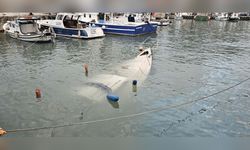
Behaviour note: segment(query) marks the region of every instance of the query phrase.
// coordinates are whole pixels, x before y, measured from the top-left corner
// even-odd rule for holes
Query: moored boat
[[[195,17],[196,13],[181,13],[182,18],[188,20],[193,20]]]
[[[22,41],[31,42],[52,42],[54,37],[54,36],[49,29],[47,30],[40,31],[38,27],[37,20],[39,19],[32,17],[29,17],[25,18],[19,18],[14,21],[8,21],[8,22],[4,24],[3,28],[6,34],[7,34],[11,37]]]
[[[182,20],[183,18],[182,13],[176,13],[175,18],[173,19],[178,20]]]
[[[54,33],[58,36],[70,37],[75,38],[86,39],[90,39],[104,37],[105,35],[101,27],[93,26],[92,26],[89,24],[83,23],[79,21],[80,15],[73,14],[69,13],[58,13],[55,20],[41,20],[38,22],[41,27],[48,27],[52,28]]]
[[[131,14],[127,16],[125,15],[115,16],[111,13],[112,14],[100,13],[81,13],[81,18],[79,18],[80,21],[86,23],[92,24],[102,28],[103,29],[105,34],[112,34],[125,35],[134,36],[152,33],[155,33],[157,29],[158,24],[156,23],[150,23],[152,22],[146,20],[142,21],[140,19],[136,19],[136,17],[132,14]]]
[[[238,13],[229,13],[229,20],[228,21],[233,22],[237,22],[241,19],[240,18]]]
[[[210,20],[210,16],[209,18],[208,14],[204,13],[201,13],[197,14],[194,18],[195,21],[206,21]]]
[[[150,21],[150,23],[155,23],[159,26],[167,26],[171,24],[172,22],[168,19],[160,19],[162,20],[154,21]]]
[[[216,14],[215,20],[220,21],[228,21],[229,20],[229,16],[228,13],[218,13],[220,14]]]
[[[240,20],[243,21],[249,21],[250,19],[250,14],[247,12],[243,12],[239,13]]]

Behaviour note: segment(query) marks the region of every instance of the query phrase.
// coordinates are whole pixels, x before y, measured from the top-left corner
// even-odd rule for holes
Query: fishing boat
[[[128,14],[130,15],[124,14],[116,14],[115,17],[113,13],[109,14],[105,13],[81,13],[81,17],[78,19],[82,22],[91,24],[102,28],[105,34],[112,34],[125,35],[134,36],[152,33],[155,33],[157,29],[158,24],[149,22],[150,21],[146,19],[142,21],[141,19],[137,19],[135,15],[133,14]]]
[[[193,20],[195,17],[196,13],[181,13],[183,19],[189,20]]]
[[[175,18],[173,19],[178,20],[182,20],[183,18],[182,13],[176,13],[175,16]]]
[[[237,22],[241,19],[240,18],[238,13],[229,13],[229,20],[228,21],[233,22]]]
[[[109,96],[117,99],[116,93],[118,89],[119,89],[127,85],[131,85],[134,80],[139,83],[136,85],[139,87],[147,77],[150,71],[152,64],[152,53],[150,48],[148,48],[142,51],[141,51],[139,55],[135,58],[131,60],[129,60],[117,66],[114,66],[112,70],[107,74],[101,74],[93,77],[89,79],[89,81],[82,87],[78,90],[79,95],[83,96],[89,99],[99,101],[107,98],[105,96]],[[125,93],[127,92],[122,92]]]
[[[229,20],[229,16],[228,13],[220,13],[216,15],[215,20],[220,21],[228,21]]]
[[[40,42],[38,43],[45,42],[52,42],[54,38],[54,36],[51,32],[50,30],[42,30],[44,31],[39,30],[37,22],[38,19],[33,17],[27,17],[25,18],[21,18],[17,19],[14,21],[9,21],[3,25],[3,28],[6,34],[13,38],[23,41],[32,42]]]
[[[70,37],[75,38],[86,39],[90,39],[104,37],[105,35],[101,27],[93,26],[90,24],[83,23],[79,21],[80,15],[78,15],[70,13],[58,13],[55,20],[41,20],[37,23],[39,24],[41,28],[46,28],[50,27],[56,35],[57,36]]]
[[[249,21],[250,19],[250,14],[247,12],[243,12],[239,13],[240,20],[245,21]]]
[[[154,21],[150,21],[150,23],[154,23],[158,25],[159,26],[167,26],[171,24],[172,22],[168,19],[162,19],[160,20]]]
[[[210,20],[210,16],[206,13],[198,13],[194,18],[195,21],[206,21]]]

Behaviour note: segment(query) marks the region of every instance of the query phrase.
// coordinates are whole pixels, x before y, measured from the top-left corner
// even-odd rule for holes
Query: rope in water
[[[197,99],[188,101],[183,103],[173,105],[169,105],[161,107],[160,107],[150,110],[144,112],[127,115],[122,116],[114,117],[103,119],[88,121],[80,122],[76,123],[72,123],[61,125],[49,126],[32,128],[20,129],[5,130],[8,132],[6,133],[11,133],[25,131],[33,131],[45,129],[49,129],[65,127],[71,126],[82,125],[90,124],[95,123],[109,121],[121,119],[136,117],[148,114],[165,110],[170,109],[181,107],[187,105],[200,101],[202,101],[211,97],[218,95],[236,87],[250,80],[250,77],[246,79],[241,81],[238,83],[229,87],[214,93]]]

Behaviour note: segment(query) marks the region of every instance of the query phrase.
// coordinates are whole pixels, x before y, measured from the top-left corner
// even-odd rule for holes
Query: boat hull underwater
[[[129,85],[131,87],[129,88],[124,88],[128,91],[124,91],[121,93],[131,93],[132,82],[133,84],[135,82],[139,84],[134,85],[134,91],[132,92],[136,92],[137,87],[139,87],[147,77],[150,71],[152,64],[152,53],[150,48],[143,50],[135,59],[129,60],[115,67],[112,70],[110,74],[101,74],[89,79],[87,83],[82,87],[79,89],[78,94],[81,96],[85,97],[90,100],[97,101],[102,101],[106,99],[113,101],[118,101],[119,99],[119,95],[116,95],[118,90],[123,88],[123,86]],[[110,96],[113,99],[109,99]]]

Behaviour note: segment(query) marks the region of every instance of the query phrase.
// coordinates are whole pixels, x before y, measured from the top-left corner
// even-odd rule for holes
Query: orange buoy
[[[41,90],[37,88],[35,91],[36,98],[41,98]]]
[[[1,128],[0,129],[0,136],[1,136],[7,133],[6,131]]]

